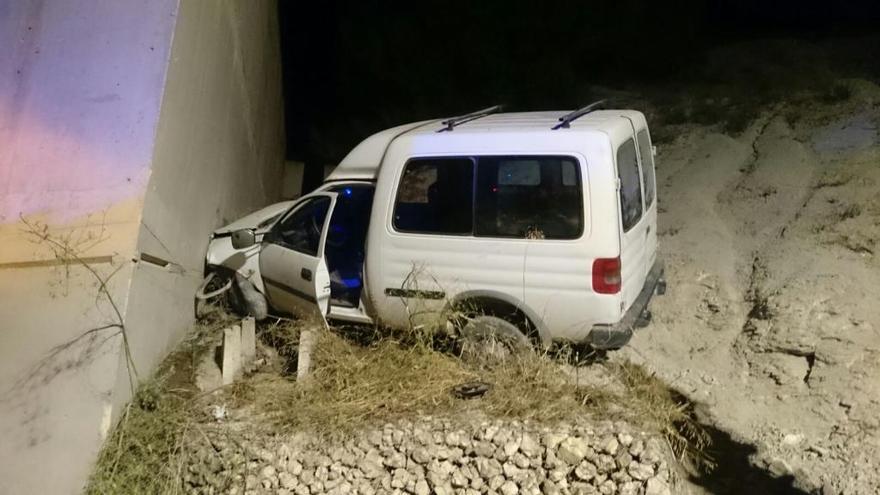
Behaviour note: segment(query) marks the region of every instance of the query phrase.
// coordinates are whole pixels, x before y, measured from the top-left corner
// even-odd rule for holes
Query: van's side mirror
[[[231,239],[233,248],[237,249],[241,249],[253,246],[256,242],[254,229],[240,229],[232,232]]]

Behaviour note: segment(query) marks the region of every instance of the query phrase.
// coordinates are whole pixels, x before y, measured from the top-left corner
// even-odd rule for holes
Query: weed
[[[613,391],[588,385],[575,385],[564,372],[561,363],[566,361],[567,348],[552,355],[529,352],[514,355],[488,366],[472,363],[413,339],[408,341],[377,332],[374,340],[366,345],[349,340],[334,332],[320,331],[313,358],[313,372],[308,382],[299,383],[271,373],[251,378],[252,395],[257,401],[256,408],[272,426],[289,432],[305,430],[318,435],[348,435],[359,429],[423,415],[454,417],[475,413],[485,417],[549,422],[572,421],[582,419],[619,419],[664,435],[677,455],[705,464],[710,461],[703,452],[710,441],[691,413],[688,401],[672,391],[658,379],[635,364],[598,364],[621,384],[620,390]],[[465,401],[456,398],[452,391],[457,384],[475,381],[491,384],[491,390],[480,399]],[[288,326],[288,331],[295,333],[298,329]]]
[[[204,436],[196,434],[204,415],[200,406],[200,396],[195,385],[195,361],[207,351],[212,336],[228,323],[229,319],[214,319],[201,326],[166,359],[152,378],[139,386],[131,402],[124,410],[119,422],[102,450],[85,492],[89,494],[141,493],[148,494],[158,493],[174,494],[183,492],[181,473],[197,446],[205,442]],[[241,393],[234,389],[232,393]]]
[[[711,444],[711,436],[698,421],[693,410],[693,405],[683,396],[672,389],[655,376],[647,372],[643,367],[627,362],[611,365],[614,374],[623,384],[624,398],[628,408],[627,419],[647,429],[660,432],[667,440],[677,458],[694,464],[702,469],[712,470],[715,466],[714,459],[706,452]]]
[[[100,454],[96,467],[86,491],[89,494],[133,493],[181,493],[177,471],[187,450],[187,431],[193,420],[194,412],[187,399],[179,394],[167,392],[162,375],[142,385],[132,402],[125,410],[118,426]]]
[[[288,430],[307,429],[322,433],[338,431],[350,431],[371,422],[393,420],[407,415],[432,414],[452,408],[455,401],[449,392],[454,385],[477,377],[463,368],[455,357],[438,352],[426,345],[406,346],[391,338],[380,340],[366,347],[353,343],[334,333],[317,329],[318,335],[312,359],[312,371],[307,383],[299,383],[274,375],[253,377],[257,400],[257,410],[264,411],[271,423]],[[298,332],[298,328],[290,328],[291,333]]]

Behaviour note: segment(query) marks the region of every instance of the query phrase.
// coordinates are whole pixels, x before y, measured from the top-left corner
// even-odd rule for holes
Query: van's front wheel
[[[467,323],[461,328],[462,354],[463,358],[484,361],[492,361],[503,360],[511,356],[531,350],[531,343],[528,337],[514,324],[504,319],[490,315],[477,315],[467,319]]]

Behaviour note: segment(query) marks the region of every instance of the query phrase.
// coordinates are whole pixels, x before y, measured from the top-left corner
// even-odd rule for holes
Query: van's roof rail
[[[559,118],[559,123],[552,127],[551,130],[556,130],[562,128],[569,128],[571,122],[599,108],[605,104],[606,100],[603,99],[592,103],[584,107],[567,114]]]
[[[467,122],[492,114],[499,112],[503,109],[503,105],[496,105],[491,107],[490,107],[460,116],[452,117],[441,122],[444,127],[435,132],[453,131],[454,127]]]

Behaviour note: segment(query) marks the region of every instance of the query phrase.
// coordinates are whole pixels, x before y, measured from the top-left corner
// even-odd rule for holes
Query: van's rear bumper
[[[593,348],[610,350],[620,348],[629,342],[636,328],[644,326],[647,307],[654,294],[664,294],[666,286],[663,263],[658,259],[652,267],[645,281],[642,291],[621,320],[615,324],[609,325],[594,325],[587,337],[587,341]]]

